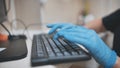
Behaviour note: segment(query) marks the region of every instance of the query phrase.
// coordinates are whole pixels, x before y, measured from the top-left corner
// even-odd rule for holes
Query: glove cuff
[[[107,61],[103,64],[104,66],[104,68],[113,68],[113,67],[115,64],[117,59],[117,55],[115,51],[111,51],[111,53],[110,57],[105,60]]]

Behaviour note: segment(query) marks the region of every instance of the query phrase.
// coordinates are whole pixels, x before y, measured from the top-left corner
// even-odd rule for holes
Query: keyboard
[[[81,61],[90,60],[91,58],[91,56],[84,50],[76,44],[74,44],[68,41],[63,38],[59,38],[56,40],[53,39],[49,36],[51,35],[45,34],[38,34],[40,35],[35,35],[33,36],[32,47],[31,61],[31,65],[34,66],[47,65],[52,64],[65,63],[70,62]]]

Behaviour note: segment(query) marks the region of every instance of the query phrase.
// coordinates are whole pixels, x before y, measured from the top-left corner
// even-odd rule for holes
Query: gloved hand
[[[100,38],[96,33],[95,31],[91,30],[88,29],[81,26],[75,26],[73,27],[72,27],[68,29],[61,29],[54,35],[54,39],[58,39],[57,38],[62,36],[63,37],[69,41],[73,42],[74,43],[82,44],[90,53],[95,59],[98,63],[102,64],[105,68],[112,68],[114,65],[116,61],[117,57],[116,53],[113,51],[108,47],[107,46]]]
[[[47,27],[52,29],[49,31],[49,35],[50,34],[54,33],[57,29],[68,29],[74,26],[76,26],[70,23],[55,23],[53,24],[48,24]]]

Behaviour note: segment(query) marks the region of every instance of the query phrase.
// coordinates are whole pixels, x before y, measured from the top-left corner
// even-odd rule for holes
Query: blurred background
[[[67,22],[79,25],[83,25],[94,19],[103,17],[120,8],[120,0],[6,0],[7,5],[7,9],[9,9],[8,14],[8,19],[7,23],[4,23],[10,31],[14,33],[14,31],[25,31],[26,29],[31,30],[42,30],[46,31],[46,24],[50,23],[59,22]],[[111,47],[112,47],[112,40],[113,36],[112,33],[108,32],[107,33],[105,32],[103,36],[104,41]],[[91,61],[89,62],[81,63],[76,64],[71,67],[72,68],[78,68],[80,64],[82,65],[80,66],[86,66],[85,64],[87,63],[88,67],[89,68],[96,68],[98,65],[93,59],[92,63],[93,67],[90,65]],[[0,32],[2,33],[7,32],[2,28],[0,26]],[[76,67],[77,65],[78,67]]]
[[[38,29],[43,25],[45,25],[49,23],[58,22],[68,22],[76,24],[81,24],[86,23],[91,20],[93,19],[102,17],[114,11],[119,8],[120,8],[120,0],[11,0],[10,8],[9,6],[7,6],[11,9],[10,10],[8,14],[8,17],[10,22],[15,23],[13,24],[14,26],[12,27],[19,29],[23,29],[23,26],[19,23],[18,22],[20,21],[14,21],[12,20],[19,19],[23,21],[25,25],[36,24],[40,24],[36,26],[31,26],[32,28],[30,29]],[[10,0],[6,0],[8,1]]]

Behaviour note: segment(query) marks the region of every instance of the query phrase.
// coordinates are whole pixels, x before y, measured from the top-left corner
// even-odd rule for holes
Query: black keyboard
[[[80,47],[79,46],[68,41],[62,38],[60,38],[57,40],[52,39],[48,34],[41,34],[37,35],[34,35],[32,45],[32,50],[31,61],[31,65],[34,66],[42,65],[55,64],[69,62],[79,61],[83,61],[91,59],[90,55]]]

